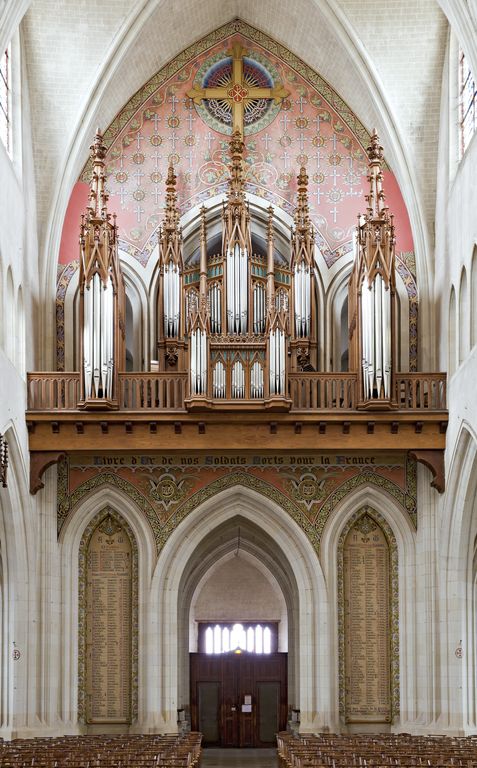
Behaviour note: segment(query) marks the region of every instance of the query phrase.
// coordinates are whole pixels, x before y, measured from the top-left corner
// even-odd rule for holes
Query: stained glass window
[[[462,51],[460,51],[459,64],[459,94],[460,116],[460,156],[462,157],[466,150],[477,128],[477,95],[476,82],[467,59]]]

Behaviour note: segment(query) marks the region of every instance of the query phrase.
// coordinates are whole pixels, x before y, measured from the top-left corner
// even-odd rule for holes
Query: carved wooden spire
[[[229,187],[227,194],[227,200],[224,204],[224,251],[228,248],[232,249],[235,243],[239,243],[241,249],[251,251],[250,232],[250,217],[243,187],[244,182],[243,161],[244,144],[240,132],[235,130],[229,143],[230,149],[231,161]]]
[[[385,201],[382,170],[383,152],[375,129],[371,136],[371,142],[367,150],[369,161],[368,181],[370,186],[369,194],[366,195],[367,209],[365,216],[359,218],[358,233],[358,242],[360,267],[359,271],[361,281],[366,276],[368,287],[372,284],[377,273],[381,275],[386,288],[394,287],[395,233],[393,218]]]
[[[112,277],[114,284],[119,278],[119,262],[117,252],[118,245],[117,238],[116,216],[111,217],[107,210],[108,195],[105,189],[105,164],[106,148],[98,128],[90,150],[93,166],[87,209],[85,214],[81,216],[80,235],[80,285],[89,285],[92,277],[96,272],[100,277],[104,287],[107,283],[108,277]]]
[[[310,268],[313,264],[314,254],[314,228],[311,222],[309,213],[308,190],[308,177],[305,167],[301,166],[297,181],[297,206],[295,210],[294,221],[295,228],[292,234],[292,256],[291,260],[292,266],[297,265],[304,261]]]
[[[160,242],[160,262],[162,266],[172,261],[177,266],[182,268],[182,233],[179,224],[180,216],[177,204],[177,199],[176,186],[177,178],[172,164],[170,164],[166,181],[166,201],[164,213],[164,220],[161,227]]]

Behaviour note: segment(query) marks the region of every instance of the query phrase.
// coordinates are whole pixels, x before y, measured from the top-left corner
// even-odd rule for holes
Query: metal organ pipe
[[[226,374],[225,367],[222,361],[218,361],[214,367],[213,376],[213,396],[216,398],[225,398],[226,393],[225,378]]]
[[[295,314],[295,331],[297,338],[309,337],[311,324],[310,300],[311,280],[310,270],[303,262],[299,265],[295,266],[294,277],[294,292]]]
[[[83,368],[86,398],[98,397],[107,398],[112,398],[114,365],[114,290],[109,278],[105,287],[98,273],[94,273],[92,277],[90,284],[84,291],[83,363]]]
[[[281,329],[277,328],[270,333],[270,395],[283,395],[285,387],[285,334]]]
[[[198,328],[191,333],[191,351],[190,355],[191,363],[191,394],[194,395],[206,394],[207,364],[207,343],[206,332]]]
[[[390,398],[391,390],[391,293],[385,286],[382,276],[377,274],[370,288],[368,288],[366,279],[363,285],[361,301],[362,345],[362,360],[364,396],[369,399],[382,396]]]
[[[252,367],[251,374],[251,398],[262,398],[264,395],[264,389],[263,368],[261,364],[257,361],[255,361]]]
[[[221,333],[221,290],[218,284],[214,284],[209,289],[208,294],[210,310],[210,321],[211,333]]]
[[[180,301],[180,274],[177,266],[171,261],[165,266],[164,273],[163,291],[164,301],[164,336],[167,338],[177,337],[179,333]]]
[[[245,382],[244,369],[242,364],[240,361],[236,361],[233,366],[232,371],[232,398],[243,398],[245,394]]]
[[[227,249],[227,329],[229,334],[245,334],[247,331],[247,307],[248,265],[247,250],[241,250],[239,243],[235,243],[233,250]]]

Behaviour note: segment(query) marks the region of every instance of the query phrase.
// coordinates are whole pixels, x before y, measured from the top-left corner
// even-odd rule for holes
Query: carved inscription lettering
[[[86,610],[86,718],[89,723],[130,722],[131,706],[132,580],[132,554],[130,542],[126,532],[109,516],[97,527],[92,536],[87,555]]]
[[[357,521],[348,534],[344,546],[344,576],[345,684],[346,722],[391,722],[390,667],[390,623],[389,550],[383,530],[366,514]]]

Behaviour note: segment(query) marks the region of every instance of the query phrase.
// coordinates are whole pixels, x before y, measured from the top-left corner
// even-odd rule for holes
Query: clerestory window
[[[8,153],[11,154],[11,50],[9,45],[0,60],[0,137]]]
[[[460,131],[460,157],[463,156],[477,128],[477,95],[476,82],[468,61],[461,49],[459,56],[459,105],[460,113],[459,117]]]

